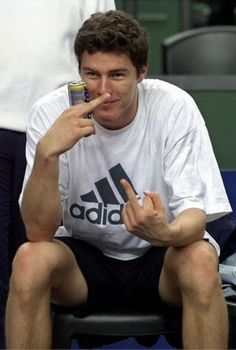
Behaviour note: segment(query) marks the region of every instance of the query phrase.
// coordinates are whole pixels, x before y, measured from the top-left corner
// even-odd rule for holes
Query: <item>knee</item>
[[[17,252],[13,261],[12,268],[12,272],[10,284],[10,290],[13,291],[14,290],[19,296],[23,296],[27,294],[32,293],[40,288],[46,287],[49,283],[50,277],[50,265],[47,260],[44,253],[44,249],[43,245],[48,242],[33,243],[28,242],[22,245],[21,245]]]
[[[182,295],[189,295],[192,297],[196,298],[203,303],[209,302],[212,296],[221,286],[221,282],[218,270],[218,257],[213,247],[205,241],[200,241],[183,248],[172,249],[170,254],[171,258],[168,264],[170,269],[172,270],[172,275],[174,276],[179,289]],[[171,261],[172,265],[169,265]]]

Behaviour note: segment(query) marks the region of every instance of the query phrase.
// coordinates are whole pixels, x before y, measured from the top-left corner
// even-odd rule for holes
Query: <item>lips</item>
[[[109,100],[107,101],[106,101],[102,104],[111,104],[117,101],[115,100]]]
[[[111,100],[113,101],[107,101],[102,104],[102,107],[108,107],[112,105],[118,101],[115,100]]]

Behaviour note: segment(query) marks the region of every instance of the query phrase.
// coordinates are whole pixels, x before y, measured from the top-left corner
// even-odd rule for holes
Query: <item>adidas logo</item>
[[[123,188],[120,183],[120,179],[126,179],[132,186],[132,184],[128,176],[120,164],[118,164],[110,169],[109,172],[113,185],[114,183],[113,189],[107,178],[104,178],[95,183],[97,191],[98,197],[93,190],[85,194],[80,197],[83,202],[90,203],[96,203],[96,206],[90,207],[84,205],[80,205],[77,203],[73,203],[70,208],[70,213],[73,218],[83,220],[88,220],[90,223],[106,225],[106,224],[119,225],[123,223],[122,221],[121,214],[124,204],[127,200],[126,194]],[[117,197],[117,196],[121,198],[122,202],[121,204]],[[138,193],[134,190],[136,194]]]

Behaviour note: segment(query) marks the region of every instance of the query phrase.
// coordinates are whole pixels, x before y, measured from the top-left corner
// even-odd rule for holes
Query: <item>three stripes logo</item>
[[[100,224],[105,225],[108,223],[113,225],[117,225],[122,224],[121,212],[125,202],[127,201],[127,197],[125,192],[123,188],[120,183],[120,179],[126,179],[132,186],[132,184],[128,176],[120,164],[118,164],[109,170],[110,177],[120,197],[121,197],[122,203],[120,203],[109,182],[107,178],[103,178],[95,183],[95,184],[99,198],[93,190],[85,194],[80,197],[83,202],[96,204],[95,206],[88,208],[84,205],[80,205],[76,203],[73,203],[70,208],[70,213],[73,218],[83,220],[87,220],[94,224]]]

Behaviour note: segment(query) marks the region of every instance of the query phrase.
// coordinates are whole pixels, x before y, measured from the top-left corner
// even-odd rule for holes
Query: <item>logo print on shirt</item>
[[[105,177],[95,183],[96,188],[103,202],[99,202],[99,201],[94,191],[89,192],[81,196],[82,201],[89,203],[96,203],[96,206],[88,209],[84,206],[75,203],[71,205],[70,209],[70,213],[73,218],[83,220],[87,219],[90,223],[106,225],[108,223],[113,225],[117,225],[122,224],[121,212],[124,205],[123,203],[121,204],[117,198],[107,178]],[[128,176],[120,164],[118,164],[109,170],[110,176],[117,190],[124,203],[128,200],[125,192],[123,188],[120,183],[120,179],[126,179],[132,186],[132,184]],[[112,205],[112,210],[108,207]],[[118,207],[114,209],[114,205]]]

